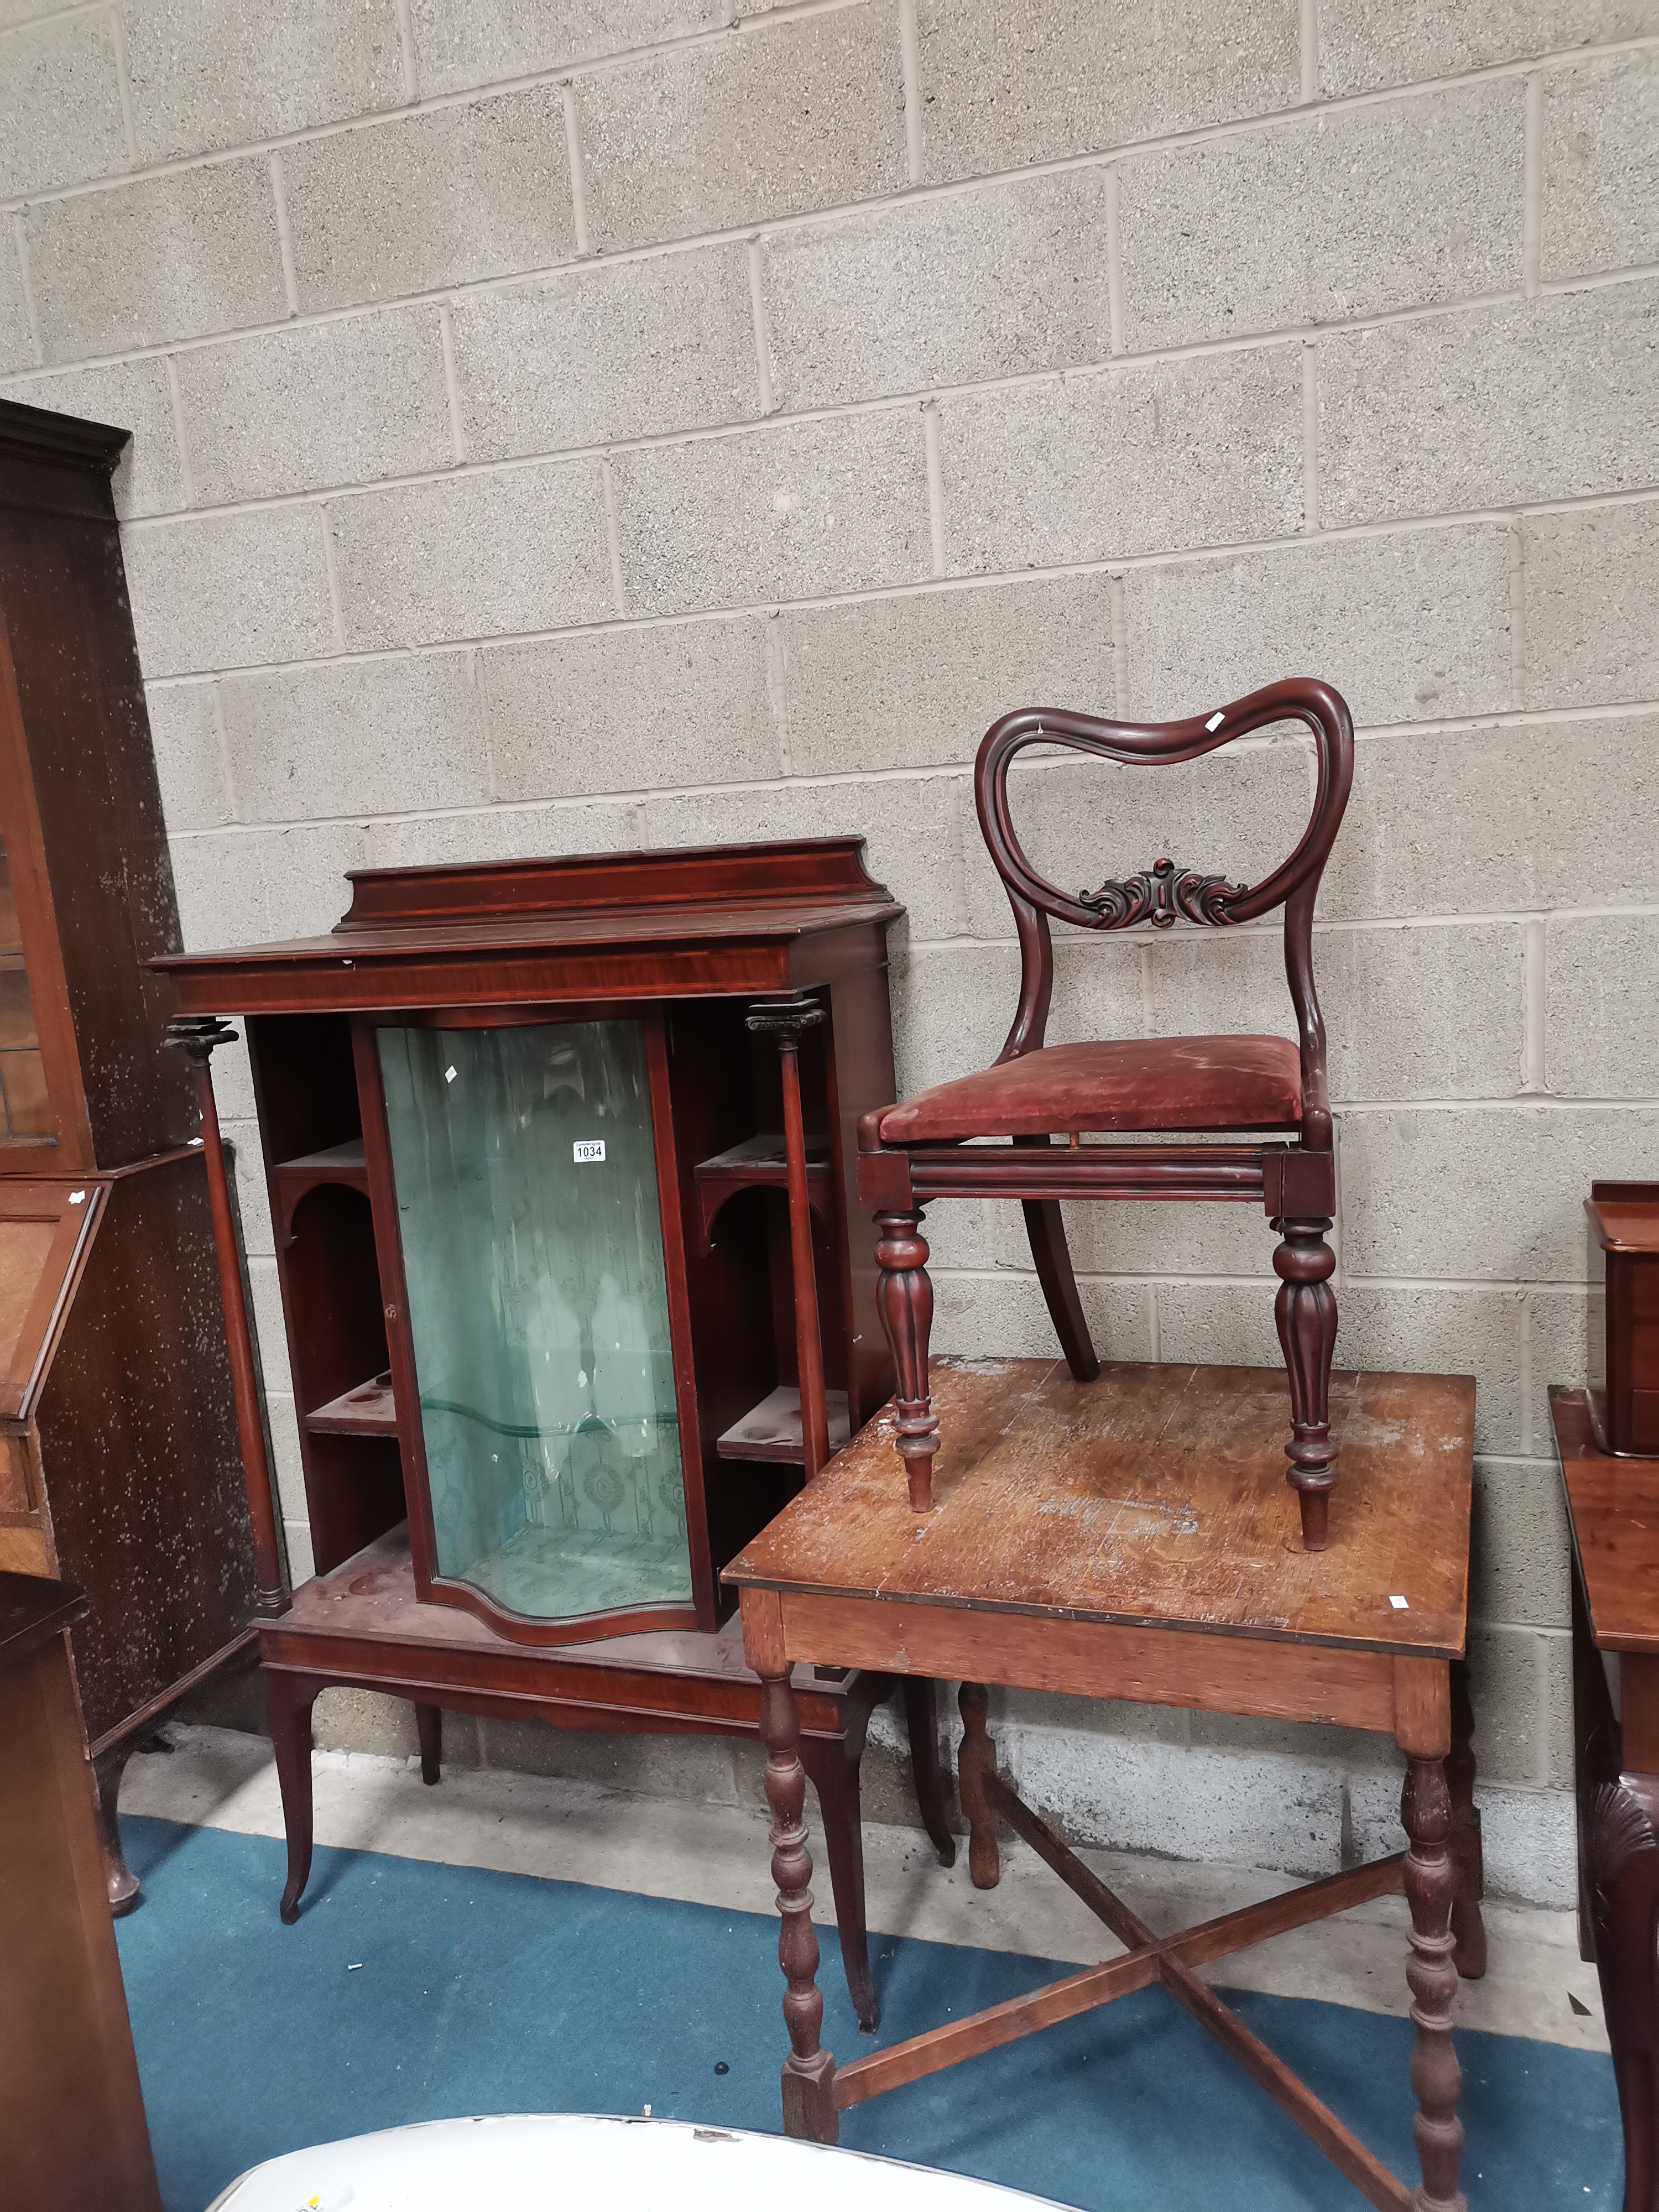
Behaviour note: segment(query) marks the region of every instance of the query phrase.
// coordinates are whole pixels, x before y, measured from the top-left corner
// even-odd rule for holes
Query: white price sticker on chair
[[[577,1164],[605,1161],[606,1155],[605,1140],[588,1139],[573,1141],[573,1161]]]

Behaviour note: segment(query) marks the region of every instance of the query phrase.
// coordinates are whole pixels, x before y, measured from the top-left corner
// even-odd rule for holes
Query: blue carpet
[[[144,1899],[117,1929],[166,2212],[198,2212],[244,2167],[287,2149],[416,2120],[488,2112],[635,2112],[775,2130],[783,2046],[775,1920],[558,1882],[362,1853],[319,1849],[301,1922],[285,1929],[276,1915],[284,1854],[277,1841],[131,1817],[122,1829]],[[845,2113],[843,2142],[1020,2187],[1095,2212],[1188,2212],[1195,2203],[1269,2212],[1334,2212],[1364,2201],[1168,1996],[1156,1988]],[[1611,2067],[1606,2058],[1516,2038],[1461,2034],[1471,2211],[1541,2212],[1568,2205],[1617,2212],[1621,2141]],[[1243,1994],[1239,2012],[1399,2172],[1413,2179],[1407,2022],[1315,2002]],[[909,1940],[877,1939],[884,2044],[1040,1984],[1063,1970],[1046,1961]],[[826,2044],[845,2058],[872,2047],[853,2021],[831,1929],[823,1931]]]

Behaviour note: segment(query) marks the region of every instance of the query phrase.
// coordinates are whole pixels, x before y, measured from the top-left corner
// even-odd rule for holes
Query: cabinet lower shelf
[[[386,1372],[346,1392],[304,1416],[304,1426],[313,1433],[357,1436],[395,1436],[397,1432],[396,1407],[390,1373]]]
[[[779,1386],[718,1438],[715,1451],[723,1459],[766,1462],[803,1466],[805,1455],[799,1391],[795,1386]],[[846,1445],[851,1436],[848,1393],[831,1389],[826,1392],[830,1449],[833,1454]]]

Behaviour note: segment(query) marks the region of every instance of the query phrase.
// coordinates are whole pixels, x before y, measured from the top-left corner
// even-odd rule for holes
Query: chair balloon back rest
[[[1011,900],[1021,951],[1022,977],[1018,1007],[999,1063],[1042,1048],[1054,982],[1051,917],[1085,929],[1109,931],[1148,923],[1163,929],[1180,920],[1216,927],[1250,921],[1284,905],[1285,970],[1300,1036],[1304,1146],[1328,1152],[1332,1143],[1324,1030],[1312,974],[1311,923],[1319,884],[1347,802],[1353,771],[1353,728],[1346,703],[1332,687],[1316,678],[1292,678],[1266,687],[1207,716],[1161,725],[1121,724],[1072,711],[1027,708],[1004,716],[988,730],[975,760],[975,799],[984,841]],[[1162,858],[1138,874],[1069,896],[1033,870],[1013,830],[1007,791],[1008,769],[1023,749],[1054,744],[1127,765],[1163,766],[1192,761],[1257,729],[1291,720],[1304,722],[1315,738],[1317,788],[1307,827],[1287,860],[1256,885],[1240,885]]]

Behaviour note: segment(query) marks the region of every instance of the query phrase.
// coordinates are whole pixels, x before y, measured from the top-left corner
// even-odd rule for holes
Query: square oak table
[[[1566,1496],[1573,1549],[1572,1626],[1581,1952],[1596,1963],[1621,2109],[1626,2160],[1626,2212],[1659,2212],[1659,1458],[1606,1455],[1597,1446],[1585,1392],[1556,1388],[1550,1391],[1554,1431]],[[1615,1707],[1601,1654],[1616,1653],[1620,1696]]]
[[[1467,1691],[1452,1673],[1465,1648],[1474,1384],[1469,1378],[1406,1375],[1334,1375],[1332,1425],[1345,1462],[1328,1552],[1304,1552],[1282,1468],[1286,1382],[1280,1371],[1109,1364],[1094,1383],[1076,1382],[1062,1361],[938,1361],[933,1370],[942,1435],[931,1512],[913,1512],[896,1474],[890,1405],[726,1571],[739,1589],[745,1656],[760,1678],[789,2050],[781,2076],[786,2132],[833,2142],[839,2110],[1158,1981],[1233,2055],[1376,2206],[1460,2208],[1460,2073],[1449,2037],[1456,1978],[1484,1971],[1479,1842]],[[841,2067],[822,2046],[793,1665],[804,1661],[960,1680],[964,1733],[957,1771],[975,1884],[998,1880],[997,1817],[1024,1838],[1127,1948],[1107,1962]],[[996,1771],[984,1685],[993,1683],[1275,1718],[1327,1722],[1393,1735],[1408,1762],[1401,1809],[1409,1850],[1168,1936],[1158,1937],[1025,1807]],[[1410,1905],[1419,2188],[1409,2190],[1236,2016],[1194,1969],[1266,1938],[1402,1888]]]

